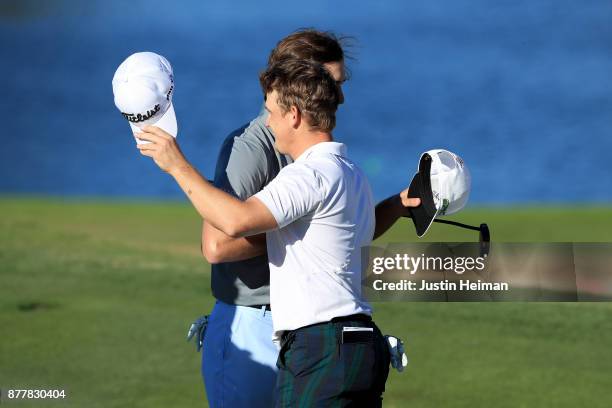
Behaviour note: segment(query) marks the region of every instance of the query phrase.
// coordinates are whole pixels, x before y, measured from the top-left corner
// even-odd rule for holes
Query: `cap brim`
[[[172,102],[166,112],[161,116],[159,120],[153,123],[149,123],[149,125],[156,126],[160,128],[176,138],[178,131],[177,121],[175,113]],[[132,122],[128,122],[134,134],[142,132],[141,128],[133,123]],[[136,138],[137,144],[146,144],[151,142],[144,141]]]
[[[413,178],[409,187],[408,198],[418,198],[422,201],[418,207],[410,208],[409,211],[418,236],[421,237],[426,233],[433,222],[439,211],[436,208],[432,193],[430,177],[431,163],[431,158],[427,153],[421,157],[419,165],[419,170]]]

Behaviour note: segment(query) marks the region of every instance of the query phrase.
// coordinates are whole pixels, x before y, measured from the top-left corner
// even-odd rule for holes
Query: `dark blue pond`
[[[119,1],[4,1],[0,7],[0,72],[3,94],[0,100],[1,145],[0,154],[0,193],[36,193],[56,195],[175,198],[183,196],[172,180],[135,149],[129,128],[113,104],[111,81],[116,66],[133,51],[160,52],[173,63],[176,79],[175,106],[179,122],[179,138],[183,151],[203,174],[212,176],[217,152],[225,134],[258,114],[262,99],[257,77],[276,41],[297,28],[311,26],[354,36],[352,78],[345,86],[346,103],[340,108],[335,138],[348,144],[350,155],[367,171],[378,199],[405,187],[416,169],[419,153],[432,148],[447,148],[460,154],[473,172],[472,204],[588,202],[612,201],[612,1],[532,1],[494,2],[480,0],[410,2],[404,1],[311,1],[299,7],[290,2]]]

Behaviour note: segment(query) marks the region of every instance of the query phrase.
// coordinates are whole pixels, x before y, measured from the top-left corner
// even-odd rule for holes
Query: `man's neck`
[[[311,147],[317,144],[325,142],[329,142],[333,141],[333,137],[331,133],[325,132],[310,132],[307,134],[303,135],[300,139],[302,142],[298,144],[288,153],[291,158],[295,161],[299,157],[307,150]]]

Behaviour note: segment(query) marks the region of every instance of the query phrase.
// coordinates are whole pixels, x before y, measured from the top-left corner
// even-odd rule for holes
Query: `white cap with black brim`
[[[462,209],[468,201],[471,185],[471,177],[468,168],[459,156],[447,150],[441,149],[434,149],[426,152],[421,155],[417,172],[411,182],[408,195],[411,198],[419,198],[421,202],[420,206],[409,209],[418,236],[423,237],[433,222],[438,216],[452,214]]]

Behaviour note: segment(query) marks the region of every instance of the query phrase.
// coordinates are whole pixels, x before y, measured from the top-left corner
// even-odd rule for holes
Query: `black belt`
[[[332,318],[331,321],[332,323],[343,322],[353,321],[366,322],[371,322],[372,320],[371,316],[363,314],[353,314],[355,315],[344,316]]]
[[[317,323],[301,327],[300,328],[288,331],[284,331],[282,336],[287,336],[290,332],[294,332],[302,329],[309,328],[315,326],[323,325],[331,323],[336,323],[356,321],[361,322],[371,322],[372,320],[371,316],[363,314],[353,314],[355,315],[341,316],[333,318],[329,321]]]
[[[264,304],[260,305],[246,305],[244,306],[256,309],[261,309],[265,307],[266,312],[267,311],[271,311],[271,307],[270,304]]]
[[[288,337],[294,335],[297,331],[315,326],[318,326],[332,323],[353,322],[351,321],[362,322],[372,322],[371,316],[364,314],[353,314],[353,315],[334,317],[330,321],[317,323],[301,327],[297,329],[284,331],[281,336],[281,346],[286,342]]]

